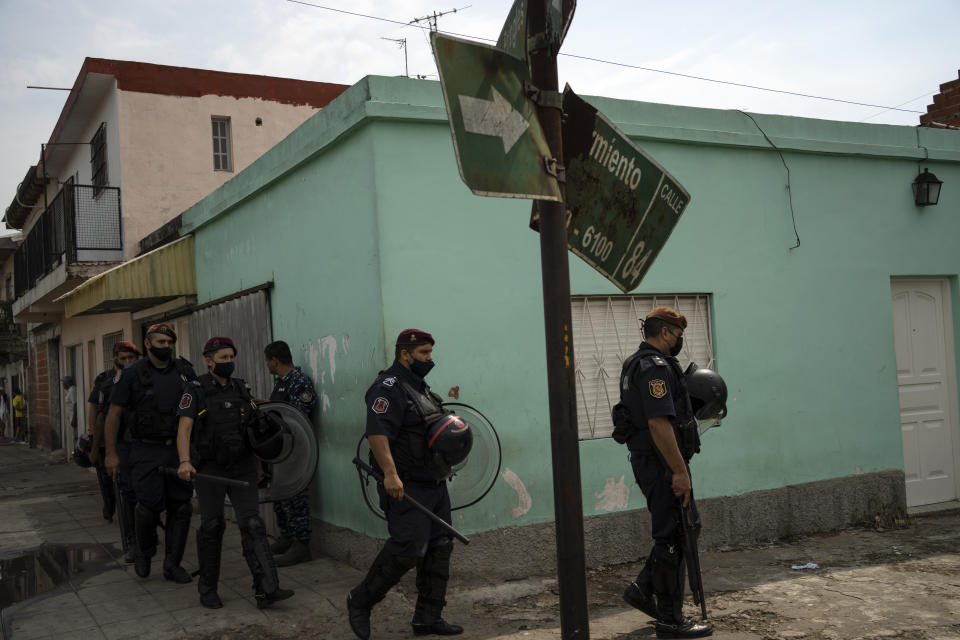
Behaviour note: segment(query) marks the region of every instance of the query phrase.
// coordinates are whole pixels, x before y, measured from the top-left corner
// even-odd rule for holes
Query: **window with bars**
[[[109,179],[107,167],[106,125],[103,121],[90,142],[91,156],[91,182],[94,187],[104,187],[109,185]],[[94,190],[94,196],[99,195],[100,190]]]
[[[221,171],[232,171],[232,165],[230,135],[230,119],[221,117],[212,117],[212,124],[213,156],[214,166],[214,170]]]
[[[712,340],[710,310],[710,296],[706,294],[666,295],[572,296],[573,335],[576,370],[577,412],[579,436],[581,440],[603,438],[611,435],[613,429],[611,409],[619,400],[619,379],[623,360],[634,352],[642,341],[641,321],[653,309],[660,306],[670,306],[687,318],[688,326],[684,333],[683,349],[677,357],[684,369],[690,361],[702,367],[715,368]]]
[[[103,358],[104,368],[109,368],[113,363],[113,348],[115,344],[121,342],[123,339],[123,334],[121,330],[117,332],[109,333],[103,335],[102,340]]]

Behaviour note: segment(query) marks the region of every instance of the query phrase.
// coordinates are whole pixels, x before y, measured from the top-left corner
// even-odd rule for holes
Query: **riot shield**
[[[469,455],[463,462],[453,467],[455,473],[447,480],[452,510],[463,509],[479,502],[493,487],[499,475],[501,463],[501,451],[499,437],[492,423],[477,409],[462,403],[444,403],[443,408],[451,411],[467,422],[473,434],[473,444]],[[376,481],[362,472],[358,471],[364,499],[371,511],[380,518],[386,518],[381,508]],[[356,456],[363,461],[368,461],[370,457],[370,450],[365,436],[361,436],[357,446]]]
[[[282,402],[270,402],[259,405],[259,409],[274,428],[279,426],[281,442],[276,452],[271,453],[270,459],[261,462],[264,472],[264,480],[260,485],[259,499],[261,503],[278,501],[291,498],[308,487],[316,471],[319,452],[313,425],[309,418],[293,406]]]

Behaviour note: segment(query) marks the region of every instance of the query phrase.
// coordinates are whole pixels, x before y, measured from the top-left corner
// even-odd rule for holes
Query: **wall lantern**
[[[916,206],[920,207],[934,205],[938,203],[942,182],[933,174],[929,172],[925,167],[923,172],[917,176],[912,185]]]

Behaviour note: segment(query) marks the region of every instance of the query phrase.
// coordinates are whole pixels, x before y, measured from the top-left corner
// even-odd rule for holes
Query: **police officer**
[[[623,597],[626,602],[656,619],[657,638],[694,638],[712,635],[712,627],[682,616],[684,579],[683,554],[684,533],[681,523],[681,506],[688,507],[691,521],[699,529],[700,521],[691,491],[689,460],[700,449],[695,419],[676,357],[681,351],[683,333],[687,325],[687,319],[669,307],[657,307],[646,317],[643,327],[645,340],[636,352],[624,361],[621,377],[621,402],[615,410],[614,421],[618,429],[627,424],[626,433],[615,433],[613,437],[629,446],[635,478],[645,497],[650,512],[654,545],[642,572],[625,590]],[[626,411],[618,418],[617,410]]]
[[[355,634],[363,640],[370,638],[370,611],[401,578],[408,570],[415,566],[418,595],[412,625],[415,634],[455,635],[462,633],[463,627],[446,622],[441,615],[445,600],[453,542],[448,533],[401,499],[406,495],[413,497],[446,522],[451,523],[450,501],[445,481],[436,479],[427,462],[426,437],[428,426],[436,416],[442,415],[442,399],[431,391],[424,379],[434,365],[432,354],[434,339],[429,333],[415,329],[407,329],[400,333],[396,341],[395,359],[390,368],[380,374],[366,393],[367,416],[366,435],[371,451],[371,464],[383,473],[384,481],[381,491],[381,506],[387,517],[389,538],[361,583],[348,594],[347,604],[350,625]]]
[[[115,504],[121,531],[121,540],[124,551],[124,561],[130,565],[135,559],[134,511],[136,503],[135,495],[130,479],[130,470],[128,464],[130,443],[122,438],[122,433],[118,438],[117,447],[119,466],[116,476],[116,490],[114,482],[102,461],[105,456],[104,425],[106,417],[109,411],[111,391],[115,383],[119,380],[122,370],[136,362],[142,352],[130,341],[121,341],[113,345],[113,367],[99,374],[95,379],[92,391],[88,398],[88,417],[93,443],[90,459],[96,467],[104,504],[104,518],[114,510],[109,506]]]
[[[311,559],[309,546],[311,536],[309,494],[309,489],[305,489],[291,499],[274,502],[273,505],[281,535],[271,548],[278,566],[289,566]],[[264,350],[265,359],[269,372],[277,378],[274,388],[269,398],[270,402],[283,402],[293,405],[309,418],[317,403],[317,397],[312,383],[309,377],[293,364],[291,350],[285,341],[276,341],[267,345]]]
[[[192,487],[189,483],[162,473],[160,467],[177,468],[179,461],[176,444],[177,426],[176,409],[186,386],[196,376],[190,363],[172,354],[177,335],[169,324],[162,323],[149,326],[144,340],[147,356],[123,371],[111,393],[110,406],[105,425],[107,445],[106,467],[114,478],[118,470],[117,439],[122,421],[125,431],[124,437],[131,440],[128,463],[136,501],[134,516],[136,544],[135,571],[142,579],[149,576],[152,558],[158,548],[157,529],[160,522],[160,513],[165,510],[165,553],[163,573],[165,579],[179,583],[186,583],[192,580],[189,573],[180,565],[190,528]]]
[[[294,595],[294,591],[280,588],[276,569],[266,536],[266,527],[258,512],[257,461],[248,443],[246,432],[255,408],[247,385],[243,380],[232,377],[237,352],[233,341],[226,337],[212,337],[205,344],[203,353],[209,370],[186,388],[178,406],[179,423],[177,441],[180,459],[178,476],[188,481],[195,472],[249,482],[247,487],[234,487],[202,479],[195,480],[199,500],[201,524],[197,534],[200,603],[207,608],[220,609],[223,604],[217,592],[221,560],[222,540],[225,528],[224,499],[229,494],[240,530],[243,554],[253,577],[257,606],[262,609]]]

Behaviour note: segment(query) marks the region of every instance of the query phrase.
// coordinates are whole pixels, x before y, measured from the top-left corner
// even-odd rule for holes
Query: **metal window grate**
[[[611,416],[612,407],[619,401],[619,378],[623,360],[635,351],[643,339],[640,322],[654,307],[667,306],[675,308],[688,319],[688,326],[684,334],[684,346],[678,358],[684,367],[692,361],[703,367],[715,368],[710,313],[710,296],[706,294],[686,295],[667,295],[650,296],[576,296],[572,298],[573,333],[576,374],[578,430],[580,440],[603,438],[611,435],[613,428]]]
[[[102,189],[91,188],[84,185],[74,185],[75,197],[71,200],[74,211],[75,235],[75,250],[100,249],[122,249],[120,212],[120,189],[100,188]]]
[[[212,118],[212,131],[214,170],[232,171],[230,141],[230,122],[229,118]]]
[[[91,140],[90,144],[91,152],[91,181],[94,186],[99,187],[103,187],[109,185],[109,179],[107,169],[106,128],[106,123],[103,121]]]

